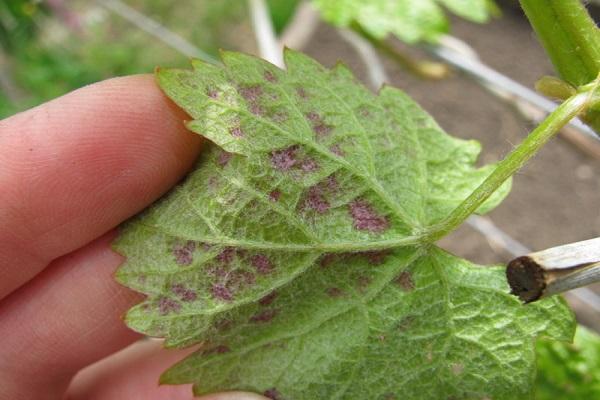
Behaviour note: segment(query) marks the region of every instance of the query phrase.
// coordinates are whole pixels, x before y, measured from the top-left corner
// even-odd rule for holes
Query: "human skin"
[[[124,259],[109,248],[120,223],[143,209],[171,188],[189,169],[202,147],[202,139],[184,128],[183,121],[190,118],[162,94],[151,76],[141,75],[108,80],[78,90],[35,108],[0,121],[0,339],[0,400],[119,400],[192,399],[190,386],[157,386],[159,373],[187,354],[189,350],[163,350],[157,341],[140,341],[140,335],[126,328],[120,317],[142,297],[114,282],[113,274]],[[259,400],[261,396],[233,392],[205,396],[202,400]]]

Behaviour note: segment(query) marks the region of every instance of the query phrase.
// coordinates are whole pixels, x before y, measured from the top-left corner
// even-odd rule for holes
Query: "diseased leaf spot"
[[[224,332],[230,329],[233,325],[233,321],[228,319],[223,319],[215,323],[215,327],[218,331],[223,332]]]
[[[206,92],[208,97],[214,99],[216,99],[218,97],[218,93],[215,89],[211,88],[207,88],[207,90]]]
[[[233,294],[231,290],[229,289],[224,285],[220,283],[216,283],[212,285],[212,290],[211,288],[212,296],[216,299],[226,301],[231,301],[233,298]]]
[[[191,289],[187,288],[182,284],[174,284],[171,288],[172,292],[179,297],[182,301],[187,302],[191,302],[196,300],[197,299],[197,295],[195,291]]]
[[[172,253],[175,258],[175,262],[180,265],[185,266],[190,265],[193,260],[193,254],[196,248],[196,243],[192,241],[187,241],[185,244],[175,243],[172,248]]]
[[[267,81],[272,82],[272,83],[277,82],[277,78],[271,71],[267,70],[264,73],[264,77]]]
[[[232,158],[233,154],[225,151],[221,151],[218,156],[217,159],[217,164],[222,167],[226,166],[230,160]]]
[[[284,122],[288,119],[288,115],[283,111],[278,111],[271,117],[274,122],[279,124]]]
[[[293,145],[285,149],[272,151],[271,156],[271,162],[273,166],[277,169],[281,171],[287,171],[291,169],[297,162],[296,153],[298,150],[298,145]]]
[[[316,135],[322,137],[329,133],[333,128],[325,123],[322,118],[318,113],[312,111],[306,114],[307,120],[311,122],[312,128]]]
[[[324,214],[330,207],[329,202],[325,198],[322,189],[320,185],[313,185],[308,191],[303,200],[301,204],[301,208],[307,209],[311,209],[315,211],[320,214]]]
[[[356,199],[349,204],[349,211],[352,218],[354,228],[358,230],[362,230],[374,233],[381,233],[389,228],[389,220],[384,216],[379,215],[367,201],[360,199]]]
[[[181,307],[181,305],[176,301],[167,297],[160,297],[158,301],[158,304],[159,314],[164,316],[172,312],[176,313],[180,311]]]
[[[245,136],[245,135],[241,127],[240,126],[231,127],[229,131],[232,136],[236,138],[241,138]]]
[[[412,274],[408,271],[403,271],[394,281],[401,289],[407,292],[415,289],[415,285],[413,280],[412,278]]]
[[[271,304],[277,298],[278,294],[276,291],[274,291],[260,299],[258,303],[263,306],[267,306]]]
[[[322,255],[319,260],[319,264],[321,268],[326,268],[332,265],[338,258],[338,254],[334,253],[329,253]]]
[[[259,101],[263,93],[262,87],[259,85],[253,85],[239,88],[239,92],[242,97],[247,101],[249,108],[250,112],[256,115],[264,115],[264,110]]]
[[[223,249],[216,257],[219,262],[226,265],[230,264],[233,260],[235,256],[235,249],[231,247],[226,247],[228,248]]]
[[[232,350],[226,345],[219,345],[214,347],[207,349],[203,352],[204,355],[215,354],[223,354],[228,353]]]
[[[251,257],[250,261],[252,266],[261,274],[267,274],[271,272],[274,268],[272,262],[268,258],[268,257],[262,254],[258,254]]]
[[[357,253],[366,258],[369,264],[375,266],[383,264],[386,260],[387,256],[389,256],[391,252],[388,250],[381,250],[377,251],[368,251]]]
[[[277,388],[273,388],[266,390],[262,395],[272,400],[283,400],[280,393],[275,389]]]
[[[262,87],[259,85],[253,85],[251,86],[241,87],[239,90],[240,95],[247,101],[250,102],[254,102],[258,100],[263,93]]]
[[[265,113],[265,112],[262,106],[256,102],[254,102],[250,104],[250,112],[255,115],[259,116],[263,116]]]
[[[276,190],[272,190],[269,194],[269,200],[276,202],[280,199],[282,193],[279,190],[275,189]]]
[[[279,310],[270,309],[268,310],[264,310],[253,315],[249,320],[250,322],[257,323],[265,323],[269,322],[277,315],[278,311]]]
[[[296,90],[297,95],[301,98],[304,99],[308,99],[309,96],[305,89],[302,87],[297,87]]]
[[[310,158],[306,158],[308,159],[303,160],[301,164],[301,169],[306,172],[312,172],[316,171],[319,167],[317,163],[314,159]]]
[[[327,289],[326,288],[326,292],[329,297],[336,298],[340,297],[343,295],[343,291],[339,288],[335,287],[331,287]]]
[[[345,155],[344,151],[342,150],[340,145],[338,144],[333,144],[335,145],[330,146],[329,150],[334,154],[340,157],[344,157]]]

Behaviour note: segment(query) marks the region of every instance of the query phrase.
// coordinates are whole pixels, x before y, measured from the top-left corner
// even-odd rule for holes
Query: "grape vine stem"
[[[546,143],[565,125],[573,118],[584,111],[595,99],[594,93],[600,81],[598,77],[593,83],[585,86],[582,90],[565,101],[558,107],[524,139],[522,143],[513,150],[507,157],[500,161],[496,169],[456,208],[450,214],[444,221],[430,229],[428,235],[428,241],[433,242],[440,239],[455,229],[480,207],[491,195],[497,189],[539,151],[542,146]]]

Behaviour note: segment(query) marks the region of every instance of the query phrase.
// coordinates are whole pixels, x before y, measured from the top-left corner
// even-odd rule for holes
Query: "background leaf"
[[[537,389],[537,400],[579,400],[600,398],[600,336],[580,325],[577,330],[573,344],[554,342],[544,340],[537,343],[538,366]]]
[[[499,11],[491,0],[375,0],[371,1],[355,0],[313,0],[314,4],[321,12],[324,19],[335,26],[347,27],[356,22],[371,35],[377,38],[383,38],[390,33],[409,43],[420,41],[434,41],[439,35],[448,31],[448,22],[443,11],[443,7],[462,17],[474,22],[483,23]]]

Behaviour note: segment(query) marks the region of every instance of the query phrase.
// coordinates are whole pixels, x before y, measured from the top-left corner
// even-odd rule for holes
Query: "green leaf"
[[[544,340],[538,342],[537,347],[538,365],[537,390],[536,399],[541,400],[584,400],[600,398],[600,336],[582,326],[578,326],[573,344],[554,342]]]
[[[372,1],[354,0],[313,0],[325,20],[334,25],[342,27],[348,27],[354,22],[358,23],[367,33],[377,38],[383,38],[390,33],[407,42],[412,43],[424,40],[433,41],[448,30],[448,22],[443,11],[443,7],[462,17],[472,21],[481,23],[485,22],[499,10],[490,0],[376,0]]]
[[[286,51],[286,72],[264,61],[237,53],[223,53],[224,67],[194,62],[194,70],[160,69],[156,75],[163,90],[194,119],[187,126],[217,144],[207,146],[193,172],[174,192],[125,226],[115,247],[128,258],[116,276],[122,283],[148,295],[148,299],[128,312],[126,322],[134,329],[152,336],[165,337],[168,347],[205,343],[200,352],[163,376],[164,383],[195,382],[195,393],[234,388],[268,392],[274,386],[284,399],[358,398],[368,390],[372,399],[390,392],[419,394],[417,382],[427,373],[441,373],[439,383],[428,382],[430,393],[487,393],[505,399],[509,390],[530,394],[533,380],[533,339],[539,335],[569,340],[571,315],[556,299],[523,308],[508,292],[501,269],[476,267],[443,252],[426,241],[431,227],[441,222],[495,167],[473,168],[480,147],[476,142],[459,140],[446,135],[428,115],[400,91],[386,86],[376,96],[357,82],[349,70],[341,64],[330,71],[299,52]],[[510,189],[506,183],[478,211],[485,212],[497,205]],[[486,382],[492,372],[503,374],[491,390]],[[391,369],[399,378],[373,386],[370,382],[385,381]]]

